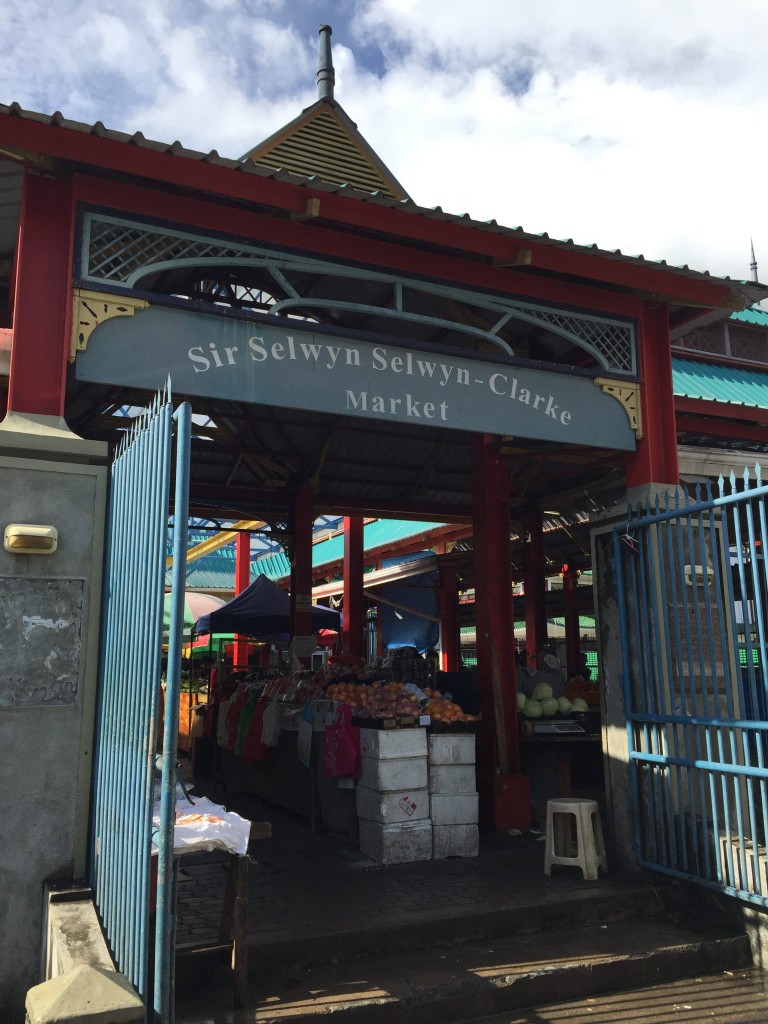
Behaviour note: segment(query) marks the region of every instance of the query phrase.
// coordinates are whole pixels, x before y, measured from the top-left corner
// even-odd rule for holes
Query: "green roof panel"
[[[676,396],[755,408],[768,409],[768,373],[745,368],[673,358],[672,362],[673,380],[673,391]]]

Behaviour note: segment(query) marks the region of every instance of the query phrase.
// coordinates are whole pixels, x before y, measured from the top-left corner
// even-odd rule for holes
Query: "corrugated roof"
[[[748,309],[735,312],[728,319],[757,326],[768,327],[768,311],[762,309],[758,307],[753,307]]]
[[[364,551],[369,552],[384,547],[390,546],[402,540],[414,538],[433,530],[443,528],[445,524],[437,522],[412,522],[400,520],[378,520],[364,525],[363,534]],[[341,534],[315,545],[313,551],[313,566],[318,567],[338,561],[343,558],[344,538]]]
[[[768,409],[768,374],[748,368],[742,368],[712,363],[673,358],[672,362],[673,380],[673,391],[676,396],[763,409]]]
[[[230,590],[234,589],[235,557],[233,544],[213,554],[202,557],[188,566],[186,585],[188,589],[209,590]],[[378,520],[364,525],[363,532],[364,548],[367,552],[393,545],[400,541],[417,537],[444,526],[437,522],[418,522],[399,520]],[[291,568],[289,559],[284,552],[280,551],[251,560],[251,578],[261,573],[276,581],[290,576]],[[313,547],[313,568],[318,568],[343,559],[343,533],[316,543]],[[166,584],[170,585],[170,568],[167,572]]]
[[[668,264],[666,260],[648,260],[642,255],[626,255],[620,249],[608,250],[599,248],[597,244],[579,244],[570,239],[552,238],[547,232],[529,233],[520,226],[515,228],[500,226],[496,220],[475,221],[467,213],[458,215],[444,212],[440,206],[431,209],[418,206],[411,199],[395,200],[377,192],[372,193],[323,181],[317,177],[305,177],[282,170],[275,170],[247,161],[222,158],[215,149],[208,153],[187,149],[178,141],[171,144],[149,140],[140,132],[129,134],[107,129],[100,121],[92,125],[67,119],[58,111],[51,115],[25,110],[15,102],[8,105],[0,104],[0,115],[7,115],[132,146],[254,175],[374,203],[433,220],[463,225],[503,236],[596,256],[605,259],[658,269],[688,278],[720,282],[742,289],[751,302],[759,302],[768,295],[768,286],[749,281],[711,275],[708,271],[694,271],[687,265],[677,266]]]

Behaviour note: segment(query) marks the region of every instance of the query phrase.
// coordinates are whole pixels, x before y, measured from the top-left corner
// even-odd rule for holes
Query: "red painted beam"
[[[245,210],[206,199],[175,194],[79,175],[75,180],[78,200],[119,210],[136,217],[152,217],[219,234],[230,234],[257,244],[284,246],[327,257],[422,277],[427,266],[430,278],[561,305],[566,304],[610,316],[639,317],[642,307],[639,299],[585,285],[536,277],[526,272],[494,267],[489,264],[431,252],[426,263],[423,250],[413,247],[409,237],[402,242],[394,241],[393,220],[389,218],[389,240],[366,239],[363,247],[356,233],[310,221],[297,221]],[[251,191],[250,199],[255,205],[265,201],[256,184]],[[331,197],[321,192],[322,204]],[[375,208],[370,204],[360,204],[367,210]],[[300,192],[306,201],[308,189]]]
[[[764,422],[768,425],[768,410],[753,406],[745,406],[706,400],[675,396],[674,403],[676,413],[683,414],[705,415],[723,419],[740,421],[746,423]]]
[[[302,214],[308,197],[321,198],[321,217],[352,227],[383,232],[416,242],[453,248],[498,259],[514,259],[519,249],[531,250],[533,268],[641,290],[710,307],[719,306],[731,289],[722,283],[676,274],[674,270],[640,266],[631,260],[603,259],[599,253],[576,251],[565,244],[542,244],[523,232],[511,238],[507,229],[500,232],[421,215],[409,207],[398,208],[282,182],[164,151],[109,139],[55,125],[49,125],[9,114],[0,114],[0,143],[4,148],[69,161],[79,166],[90,165],[101,170],[126,174],[178,188],[207,192],[229,198],[266,204]],[[509,272],[513,280],[527,275]]]
[[[764,443],[768,442],[768,425],[758,424],[736,420],[725,421],[712,418],[705,414],[694,416],[679,413],[676,418],[677,433],[694,433],[731,439]]]
[[[72,201],[70,184],[27,173],[25,177],[16,265],[16,286],[14,300],[13,346],[11,352],[8,400],[8,411],[63,417],[66,367],[69,353],[68,329],[71,315],[70,289],[72,248]]]
[[[250,583],[250,548],[251,534],[244,532],[238,532],[236,539],[235,564],[235,594],[239,594],[246,590]],[[248,667],[249,645],[248,638],[244,635],[236,634],[233,653],[233,665],[243,669]]]
[[[311,609],[312,583],[312,536],[314,515],[312,505],[312,492],[306,488],[296,492],[293,503],[291,565],[291,604],[292,632],[294,636],[307,637],[312,635],[312,613]],[[305,667],[311,667],[311,657],[305,656],[300,659]]]
[[[626,462],[627,488],[653,483],[677,485],[679,478],[671,354],[669,339],[668,313],[666,305],[645,310],[640,324],[639,339],[640,372],[642,381],[640,395],[643,435],[638,441],[636,451],[628,456]]]

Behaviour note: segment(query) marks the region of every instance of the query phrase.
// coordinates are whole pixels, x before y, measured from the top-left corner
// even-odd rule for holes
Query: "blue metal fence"
[[[758,467],[754,482],[748,474],[701,487],[693,494],[678,491],[652,506],[630,510],[626,525],[614,530],[613,548],[620,613],[624,700],[626,709],[636,857],[641,865],[712,887],[762,905],[768,905],[765,840],[768,820],[768,732],[765,667],[768,662],[768,578],[763,554],[768,544],[767,487],[761,481]]]
[[[154,938],[154,1021],[171,1021],[172,930],[169,872],[173,838],[173,804],[184,592],[182,555],[172,591],[163,757],[159,760],[162,803],[160,834],[152,827],[158,763],[156,755],[163,633],[164,581],[171,480],[174,469],[173,439],[176,435],[175,547],[185,552],[186,542],[190,409],[184,403],[174,415],[169,387],[136,422],[121,444],[110,471],[110,495],[107,528],[91,821],[90,879],[99,916],[116,965],[128,977],[147,1005],[151,1005],[150,954]],[[152,841],[159,850],[158,891],[155,936],[151,931]]]

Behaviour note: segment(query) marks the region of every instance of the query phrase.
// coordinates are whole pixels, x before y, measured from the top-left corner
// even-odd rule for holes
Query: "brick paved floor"
[[[366,921],[396,925],[417,915],[420,919],[480,912],[513,905],[551,903],[568,894],[581,895],[587,890],[629,886],[634,881],[611,871],[597,882],[586,882],[577,869],[559,868],[549,877],[543,874],[543,843],[540,834],[481,834],[480,856],[382,866],[366,858],[339,837],[312,834],[308,821],[251,797],[241,795],[217,796],[218,801],[250,820],[272,822],[272,838],[258,842],[256,856],[249,869],[249,937],[252,942],[268,942],[299,934],[312,935],[353,931]],[[217,937],[227,875],[228,855],[209,853],[183,857],[178,894],[177,945],[214,941]]]

